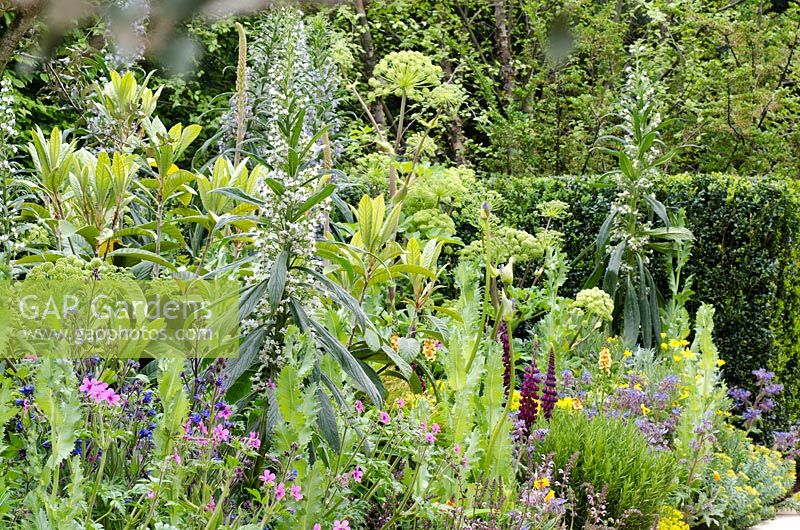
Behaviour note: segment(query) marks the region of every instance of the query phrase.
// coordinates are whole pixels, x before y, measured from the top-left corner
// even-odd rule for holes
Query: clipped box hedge
[[[752,370],[763,366],[775,371],[779,380],[786,388],[779,402],[776,425],[800,419],[800,319],[800,187],[792,181],[769,177],[748,177],[722,174],[700,175],[681,174],[661,177],[656,187],[658,197],[671,209],[684,208],[689,226],[696,238],[687,272],[694,275],[694,296],[689,308],[692,313],[700,302],[712,303],[716,307],[715,340],[727,362],[724,371],[729,385],[752,386]],[[563,222],[567,253],[574,258],[589,248],[574,264],[568,286],[576,290],[593,269],[593,241],[615,195],[614,185],[602,176],[580,177],[494,177],[491,185],[507,199],[500,214],[508,223],[531,232],[539,224],[535,205],[542,201],[560,199],[571,206],[570,217]],[[664,274],[660,271],[659,284],[666,286]]]

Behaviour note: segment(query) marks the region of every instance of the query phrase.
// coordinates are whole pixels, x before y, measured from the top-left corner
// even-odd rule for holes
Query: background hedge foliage
[[[697,175],[680,174],[661,177],[656,186],[658,197],[671,209],[685,209],[688,226],[697,238],[686,271],[694,276],[694,296],[689,307],[691,314],[702,301],[716,305],[715,339],[727,364],[724,370],[729,385],[751,386],[751,371],[763,366],[773,370],[786,387],[778,409],[777,424],[800,413],[800,386],[792,384],[800,368],[800,267],[800,187],[795,183],[771,177],[747,177],[723,174]],[[506,198],[500,215],[513,225],[531,232],[539,225],[535,204],[547,200],[558,199],[570,204],[570,217],[560,226],[565,233],[565,249],[569,256],[580,256],[572,265],[568,286],[575,291],[589,275],[593,267],[593,240],[607,213],[614,195],[614,185],[602,176],[530,177],[493,176],[490,184]],[[664,268],[659,266],[657,280],[664,291],[666,287]]]

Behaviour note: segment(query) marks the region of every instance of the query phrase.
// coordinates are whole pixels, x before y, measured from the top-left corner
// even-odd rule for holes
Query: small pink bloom
[[[348,474],[344,474],[340,476],[339,479],[340,482],[343,487],[348,485],[349,480],[349,476]]]
[[[149,490],[146,495],[148,499],[154,499],[155,497],[155,493],[153,490]]]
[[[285,486],[283,482],[281,482],[276,486],[275,491],[276,498],[278,501],[282,500],[285,496],[286,495]]]
[[[205,510],[209,512],[213,512],[214,511],[216,506],[215,503],[214,497],[212,496],[208,504],[205,508]]]
[[[293,497],[295,501],[299,501],[303,499],[303,495],[301,491],[301,487],[299,485],[295,485],[290,488],[290,493]]]
[[[350,530],[349,521],[346,519],[341,521],[337,520],[334,521],[333,529],[331,530]]]
[[[453,446],[453,450],[456,455],[461,455],[462,448],[460,444],[456,444]]]
[[[269,389],[274,390],[276,389],[276,385],[272,379],[269,379],[267,383],[267,385]]]
[[[259,476],[259,480],[265,485],[270,486],[275,484],[276,475],[268,469],[264,469],[264,472]]]
[[[84,393],[89,393],[93,386],[96,380],[87,378],[88,377],[84,377],[82,383],[79,388],[80,391]]]
[[[405,407],[405,403],[404,399],[400,398],[398,398],[396,402],[397,406],[402,409],[403,408]]]
[[[232,407],[228,404],[224,404],[220,409],[218,413],[219,416],[224,419],[228,419],[233,413],[233,411]]]
[[[441,430],[441,428],[439,424],[435,423],[431,425],[431,432],[435,433],[433,434],[438,434]]]
[[[428,443],[430,444],[434,444],[436,440],[435,435],[431,432],[429,432],[425,434],[425,438]]]
[[[355,407],[356,411],[360,414],[364,412],[364,408],[363,403],[359,400],[358,399],[355,403]]]
[[[352,475],[353,479],[357,482],[360,483],[363,477],[363,470],[358,466],[353,470]]]
[[[178,449],[174,449],[174,451],[172,455],[167,457],[167,461],[172,460],[177,464],[181,464],[182,459],[177,450]]]
[[[246,441],[246,445],[250,448],[256,450],[260,449],[261,441],[259,435],[255,432],[250,432],[247,440]]]
[[[321,525],[318,523],[316,523],[313,527],[313,529],[311,530],[321,530]]]
[[[212,435],[212,440],[214,445],[218,445],[223,442],[227,441],[229,437],[229,430],[225,428],[220,424],[215,426]]]
[[[380,422],[384,424],[384,425],[388,425],[390,423],[391,419],[389,414],[385,411],[381,411],[380,414]]]

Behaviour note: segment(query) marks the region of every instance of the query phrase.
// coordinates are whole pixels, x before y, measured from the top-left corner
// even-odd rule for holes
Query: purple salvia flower
[[[546,375],[542,398],[542,410],[545,418],[549,420],[552,416],[552,412],[558,399],[556,386],[555,363],[555,353],[553,348],[551,348],[549,358],[548,368]]]

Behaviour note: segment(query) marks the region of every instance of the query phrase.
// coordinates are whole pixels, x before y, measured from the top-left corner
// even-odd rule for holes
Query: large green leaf
[[[156,263],[169,269],[174,271],[176,268],[173,264],[155,253],[150,251],[138,248],[121,248],[113,251],[108,255],[112,257],[120,257],[131,258]]]
[[[272,266],[267,286],[269,304],[274,312],[277,309],[283,297],[287,280],[288,262],[288,251],[282,251],[278,256]]]

